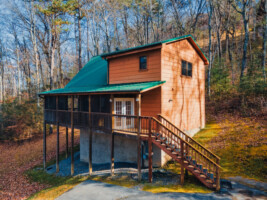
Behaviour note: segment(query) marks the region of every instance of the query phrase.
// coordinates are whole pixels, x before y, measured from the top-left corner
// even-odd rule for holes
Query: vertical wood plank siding
[[[161,100],[162,110],[162,115],[170,119],[172,122],[183,130],[191,130],[196,128],[200,128],[205,126],[205,66],[203,61],[195,50],[190,43],[186,40],[181,41],[163,45],[161,51],[162,58],[161,63],[162,68],[161,79],[167,81],[162,87],[162,96]],[[193,64],[193,73],[192,77],[186,77],[181,75],[181,64],[182,60],[190,62]]]
[[[161,71],[160,67],[161,63],[160,58],[161,60],[161,51],[159,48],[158,50],[154,50],[146,52],[139,53],[131,55],[124,56],[116,58],[113,58],[109,60],[109,83],[111,84],[126,83],[137,82],[158,81],[160,80],[161,74],[160,76]],[[141,56],[147,56],[147,70],[141,71],[139,69],[139,57]]]

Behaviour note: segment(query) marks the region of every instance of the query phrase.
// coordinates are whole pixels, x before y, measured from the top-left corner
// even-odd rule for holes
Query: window
[[[139,65],[140,63],[139,68],[141,70],[146,70],[147,68],[147,57],[145,56],[141,56],[139,59],[140,62]]]
[[[182,75],[187,76],[193,77],[192,76],[192,63],[182,60]]]

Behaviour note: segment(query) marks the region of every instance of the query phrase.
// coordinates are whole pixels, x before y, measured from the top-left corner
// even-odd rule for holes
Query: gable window
[[[192,77],[192,63],[182,60],[182,75]]]
[[[147,57],[146,56],[143,56],[139,57],[139,69],[142,70],[146,70],[147,68]]]

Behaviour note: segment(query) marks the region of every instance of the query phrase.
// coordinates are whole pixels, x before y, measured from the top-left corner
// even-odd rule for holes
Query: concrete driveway
[[[241,199],[247,199],[266,199],[266,193],[261,191],[255,190],[239,184],[235,184],[235,188],[229,192],[225,190],[224,194],[212,193],[208,194],[190,193],[163,193],[155,194],[148,192],[141,191],[135,188],[128,188],[109,184],[96,181],[87,180],[57,198],[59,200],[123,200],[157,200],[157,199],[164,200],[169,200],[173,199],[186,200],[214,200]]]

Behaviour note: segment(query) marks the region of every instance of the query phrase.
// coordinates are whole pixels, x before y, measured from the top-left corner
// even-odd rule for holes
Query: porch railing
[[[140,134],[149,134],[149,121],[150,117],[140,116],[139,118],[134,115],[120,115],[116,114],[104,113],[91,112],[91,113],[80,111],[73,111],[73,124],[75,128],[89,128],[89,124],[93,130],[106,130],[120,131],[132,133],[138,133],[139,128],[140,126]],[[71,111],[67,110],[55,110],[45,109],[44,118],[47,123],[54,124],[58,123],[63,126],[70,126],[71,122]]]

